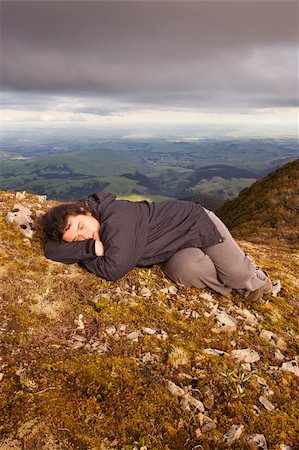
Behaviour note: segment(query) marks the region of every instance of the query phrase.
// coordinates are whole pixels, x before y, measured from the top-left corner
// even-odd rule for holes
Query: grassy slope
[[[269,297],[262,304],[246,305],[235,292],[226,299],[217,294],[185,287],[170,295],[160,290],[173,284],[164,278],[160,268],[136,269],[115,283],[105,282],[75,265],[67,266],[44,259],[38,240],[26,243],[21,234],[6,224],[3,217],[14,207],[15,195],[11,192],[1,192],[0,199],[1,318],[0,403],[1,450],[65,450],[139,449],[143,444],[149,449],[194,449],[226,449],[222,436],[235,424],[244,424],[244,434],[231,448],[244,450],[247,436],[252,433],[265,434],[269,449],[279,449],[279,444],[295,445],[298,410],[296,403],[296,375],[271,368],[282,366],[275,356],[278,343],[263,340],[259,335],[262,328],[270,331],[286,343],[279,342],[286,361],[294,359],[296,352],[297,289],[294,269],[299,258],[289,250],[241,242],[242,247],[270,272],[271,276],[281,280],[283,288],[278,297]],[[216,429],[199,434],[202,417],[194,408],[183,411],[176,397],[167,390],[167,379],[188,390],[205,405],[205,415],[216,421]],[[262,359],[253,364],[248,380],[242,384],[242,374],[247,372],[237,364],[232,357],[233,349],[249,347],[257,351]],[[216,320],[211,311],[218,306],[238,320],[237,330],[232,334],[215,330]],[[276,406],[274,411],[268,412],[258,401],[263,390],[255,375],[263,377],[274,394],[268,399]],[[167,332],[167,339],[161,339],[141,333],[138,342],[131,342],[126,335],[145,326]],[[116,337],[109,336],[105,330],[110,325],[127,327]],[[256,324],[248,324],[238,308],[247,309],[255,316]],[[75,333],[85,337],[84,347],[77,349],[73,348]],[[209,347],[228,352],[223,356],[212,356],[202,352]],[[94,341],[107,346],[103,355],[91,349]],[[39,209],[36,197],[28,195],[27,200],[33,211]],[[78,331],[76,321],[83,314],[84,330]],[[141,294],[146,286],[152,291],[149,299]],[[149,351],[153,361],[141,362]],[[244,387],[244,395],[237,395],[238,387]],[[230,368],[236,370],[236,378],[229,375]]]
[[[298,159],[283,166],[262,179],[257,181],[250,187],[241,191],[239,195],[236,199],[226,202],[223,207],[218,210],[217,213],[233,232],[237,237],[251,240],[254,242],[266,242],[270,239],[278,245],[286,242],[293,246],[298,247],[298,221],[299,199],[299,159]]]

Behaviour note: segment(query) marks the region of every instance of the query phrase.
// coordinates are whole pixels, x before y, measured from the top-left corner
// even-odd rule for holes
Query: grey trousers
[[[258,277],[257,268],[251,257],[242,251],[223,222],[211,211],[205,209],[210,218],[214,223],[225,241],[203,249],[197,248],[187,248],[177,251],[169,260],[161,265],[166,274],[177,284],[183,286],[193,286],[199,288],[208,287],[223,295],[228,295],[232,289],[244,289],[253,291],[261,287],[265,281]]]

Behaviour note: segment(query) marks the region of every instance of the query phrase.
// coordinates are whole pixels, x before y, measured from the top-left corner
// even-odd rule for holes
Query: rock
[[[278,361],[282,361],[286,358],[285,357],[279,349],[278,348],[275,352],[274,356],[276,360],[277,359]]]
[[[195,398],[188,393],[185,393],[183,397],[181,398],[187,401],[189,405],[190,405],[196,408],[198,411],[203,412],[204,412],[205,409],[203,403],[199,400]]]
[[[281,369],[282,371],[286,371],[287,372],[293,373],[297,376],[299,376],[299,369],[298,362],[295,360],[291,360],[293,361],[286,362],[282,364]]]
[[[139,331],[136,331],[129,333],[127,336],[128,339],[132,341],[137,342],[138,340],[138,336],[139,338],[140,333]]]
[[[245,309],[237,308],[236,311],[243,317],[239,317],[244,320],[246,320],[244,321],[250,325],[255,325],[258,323],[257,319],[248,309],[244,308]]]
[[[237,324],[238,322],[226,313],[222,311],[220,312],[216,312],[216,318],[220,325],[222,330],[232,332],[236,330],[237,328]]]
[[[141,358],[141,362],[144,363],[148,363],[153,361],[154,359],[154,358],[150,352],[146,352]]]
[[[199,298],[200,297],[206,300],[214,300],[211,294],[204,292],[200,292],[199,294]]]
[[[259,402],[269,411],[273,411],[275,408],[275,406],[265,397],[264,396],[260,396],[259,398]]]
[[[254,374],[254,375],[256,379],[257,383],[263,386],[267,386],[267,383],[265,379],[261,377],[257,376],[259,375]]]
[[[276,297],[277,295],[281,290],[281,284],[280,280],[272,280],[272,296]]]
[[[181,388],[171,381],[168,381],[168,389],[172,395],[179,397],[183,396],[185,393],[185,391]]]
[[[233,350],[232,353],[233,358],[237,360],[239,362],[251,363],[256,362],[260,360],[260,358],[259,354],[255,351],[249,348],[245,349]]]
[[[216,422],[209,417],[204,414],[200,412],[199,411],[198,415],[200,426],[203,432],[207,432],[217,428]]]
[[[157,335],[158,339],[166,340],[168,337],[168,335],[163,329],[160,334]]]
[[[79,341],[75,341],[75,342],[71,344],[71,348],[75,350],[82,348],[85,344],[84,343]]]
[[[121,324],[118,328],[119,332],[121,332],[121,333],[125,332],[126,328],[126,325],[125,324]]]
[[[200,315],[197,311],[193,310],[191,312],[191,317],[195,319],[199,319],[200,317]]]
[[[240,424],[242,425],[233,425],[231,429],[223,436],[223,441],[227,443],[228,444],[230,444],[239,439],[244,429],[244,425]]]
[[[26,193],[27,195],[26,191],[21,191],[23,192],[16,192],[15,196],[17,201],[19,202],[24,200],[26,197]]]
[[[207,348],[203,350],[204,353],[209,354],[216,356],[221,356],[225,354],[227,354],[227,353],[221,350],[209,348]]]
[[[249,372],[253,369],[251,369],[251,364],[249,363],[244,363],[240,365],[242,366],[241,367],[245,370]]]
[[[86,337],[81,335],[74,335],[73,338],[73,340],[80,342],[84,342],[86,341]]]
[[[4,377],[4,373],[0,373],[0,383],[2,381]]]
[[[140,294],[144,297],[148,298],[151,297],[152,293],[150,289],[145,286],[143,286],[140,292]]]
[[[38,202],[43,203],[47,200],[47,196],[45,195],[36,195],[36,198]]]
[[[195,435],[196,439],[198,439],[202,436],[202,432],[200,428],[197,428],[195,431]]]
[[[276,338],[275,334],[267,330],[262,330],[260,334],[260,337],[263,339],[271,342],[271,341],[275,343],[276,339]]]
[[[8,213],[5,219],[8,224],[16,226],[18,230],[22,232],[25,236],[27,238],[31,239],[35,232],[32,227],[33,225],[32,212],[28,208],[21,204],[17,202],[14,206],[12,211]]]
[[[254,435],[250,435],[248,438],[248,443],[250,450],[266,450],[268,449],[266,440],[264,435],[260,434],[256,434]]]
[[[287,350],[287,345],[286,343],[282,338],[278,337],[276,341],[276,347],[280,350],[284,351]]]
[[[173,285],[173,286],[168,287],[168,290],[169,294],[174,295],[177,293],[178,289]]]
[[[105,331],[107,335],[112,336],[117,332],[115,331],[117,331],[115,326],[111,325],[113,326],[110,326],[106,327]]]
[[[83,316],[84,315],[80,314],[79,315],[78,319],[75,319],[74,322],[76,325],[78,330],[84,330],[85,326],[84,327]]]
[[[279,449],[282,450],[292,450],[292,447],[288,446],[289,445],[280,444],[280,445]]]
[[[149,334],[147,335],[152,335],[156,333],[156,330],[148,327],[143,327],[142,329],[144,333]]]

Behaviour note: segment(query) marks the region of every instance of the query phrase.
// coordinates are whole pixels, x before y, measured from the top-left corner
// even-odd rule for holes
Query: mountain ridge
[[[239,239],[240,246],[277,281],[277,290],[258,303],[247,304],[235,290],[227,298],[206,289],[178,287],[165,277],[160,267],[136,268],[116,282],[106,282],[76,265],[66,265],[45,259],[38,236],[24,237],[25,229],[15,227],[7,222],[7,215],[15,209],[17,203],[31,211],[33,219],[57,203],[35,194],[0,191],[0,309],[1,315],[0,338],[0,409],[0,450],[191,450],[196,448],[222,450],[230,446],[236,450],[260,450],[259,441],[270,450],[283,450],[295,448],[298,436],[296,430],[299,417],[296,396],[299,375],[296,339],[298,335],[298,283],[295,270],[299,268],[299,259],[290,242],[274,244],[270,240],[259,244]]]

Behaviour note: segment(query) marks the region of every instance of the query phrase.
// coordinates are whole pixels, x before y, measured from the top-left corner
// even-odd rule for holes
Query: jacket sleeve
[[[87,260],[83,260],[79,263],[91,272],[110,281],[115,281],[127,273],[136,266],[140,255],[140,250],[141,250],[137,244],[135,237],[135,227],[130,228],[119,228],[107,242],[107,244],[104,243],[105,252],[104,256],[97,257]]]
[[[69,243],[65,242],[56,242],[48,240],[45,245],[45,254],[46,258],[59,262],[68,264],[77,263],[85,260],[89,260],[96,257],[95,254],[95,242],[92,238],[87,240]]]

